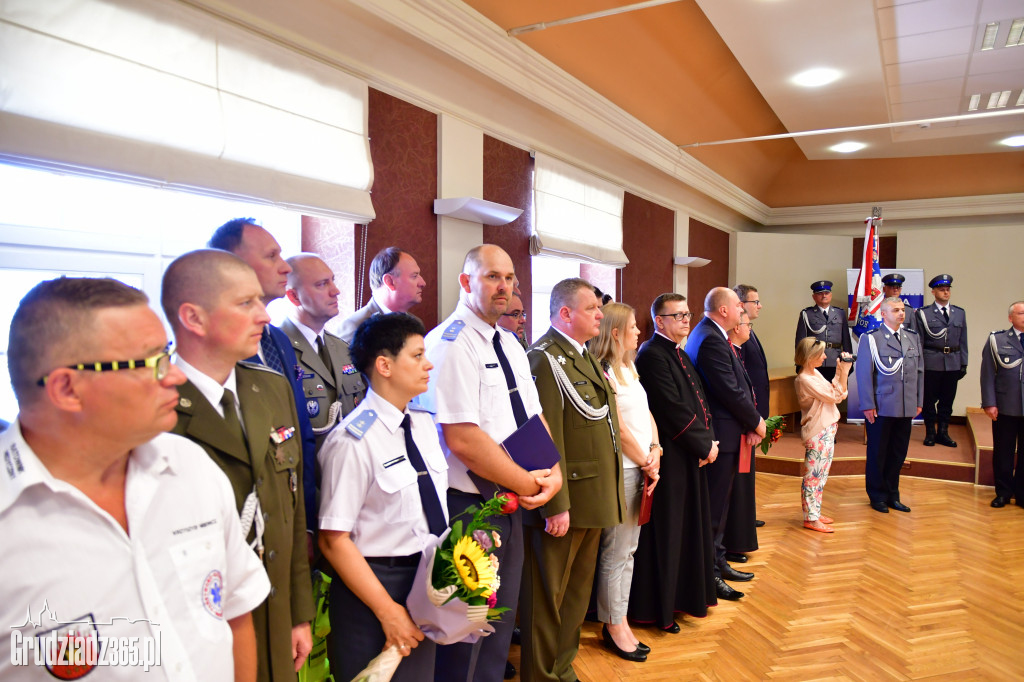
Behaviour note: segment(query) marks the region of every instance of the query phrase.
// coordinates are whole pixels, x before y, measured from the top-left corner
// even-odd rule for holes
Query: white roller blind
[[[369,194],[373,178],[367,133],[367,85],[346,73],[174,0],[0,0],[0,158],[15,163],[121,177],[141,182],[257,200],[289,208],[365,222],[375,217]]]
[[[534,180],[534,230],[531,240],[531,254],[536,255],[554,255],[618,267],[624,267],[628,262],[622,247],[622,210],[624,190],[612,183],[549,156],[537,153],[535,157]]]

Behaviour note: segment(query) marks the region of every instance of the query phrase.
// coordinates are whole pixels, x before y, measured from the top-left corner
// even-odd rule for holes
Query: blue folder
[[[527,420],[522,426],[504,440],[501,445],[515,462],[528,471],[552,468],[557,465],[561,457],[557,448],[538,414]]]

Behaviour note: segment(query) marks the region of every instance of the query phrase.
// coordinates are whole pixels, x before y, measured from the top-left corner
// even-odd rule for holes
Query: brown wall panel
[[[529,248],[532,220],[532,178],[533,160],[528,151],[485,135],[483,149],[483,199],[522,209],[523,213],[513,223],[497,226],[483,225],[483,242],[500,246],[511,256],[514,265],[525,307],[529,311],[532,292],[532,275]],[[528,318],[526,324],[526,337],[532,338],[532,319]]]
[[[885,269],[895,269],[897,258],[897,236],[879,236],[879,267]],[[853,242],[852,253],[852,263],[851,267],[858,268],[861,266],[861,260],[863,256],[864,242],[864,238],[855,238]]]
[[[437,196],[437,115],[374,89],[369,88],[369,133],[374,172],[372,199],[377,218],[368,226],[357,227],[355,243],[355,292],[363,291],[356,299],[357,308],[369,300],[370,294],[367,276],[369,265],[374,255],[383,248],[394,245],[412,254],[416,259],[427,285],[424,291],[423,302],[410,311],[420,318],[428,330],[437,325],[438,294],[437,219],[433,211],[433,201]]]
[[[623,248],[630,263],[620,271],[620,288],[617,299],[636,308],[637,324],[641,331],[641,342],[653,336],[653,324],[649,312],[651,303],[659,294],[673,291],[674,211],[626,192],[623,207]]]
[[[731,286],[728,280],[730,259],[729,254],[729,234],[692,218],[689,222],[688,255],[709,259],[711,264],[700,268],[688,268],[687,289],[687,297],[690,309],[693,314],[691,321],[691,327],[697,323],[703,315],[703,304],[705,296],[712,288],[720,286]]]

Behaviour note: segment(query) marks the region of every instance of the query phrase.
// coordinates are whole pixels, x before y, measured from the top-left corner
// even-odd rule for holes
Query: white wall
[[[1024,298],[1024,269],[1021,256],[1024,251],[1024,229],[1020,226],[975,226],[955,229],[909,230],[898,232],[897,263],[899,267],[925,269],[925,283],[936,275],[946,273],[954,277],[950,302],[965,309],[968,324],[969,352],[968,374],[959,384],[953,415],[964,415],[967,406],[980,406],[979,367],[989,331],[1008,328],[1007,309],[1010,303]],[[925,305],[934,302],[929,290],[925,290]]]
[[[439,198],[475,197],[483,198],[483,131],[453,116],[442,113],[438,117],[438,177]],[[482,224],[444,216],[438,216],[438,319],[443,320],[454,311],[459,299],[458,277],[468,251],[484,242]]]
[[[744,233],[733,233],[730,237],[731,261],[730,284],[742,283],[757,287],[763,306],[761,315],[755,323],[755,331],[764,346],[769,367],[792,367],[795,331],[800,310],[813,304],[810,283],[822,279],[834,281],[834,304],[845,307],[846,295],[846,270],[851,262],[853,237],[843,236]]]

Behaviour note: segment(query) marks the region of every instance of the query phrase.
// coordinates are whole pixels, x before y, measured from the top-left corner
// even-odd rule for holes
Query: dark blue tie
[[[493,338],[493,345],[499,362],[505,376],[511,404],[517,427],[521,427],[528,419],[524,405],[516,383],[514,374],[512,370],[509,362],[502,348],[500,338],[500,332],[496,331]]]
[[[436,536],[440,536],[447,528],[443,511],[433,481],[426,469],[424,461],[412,437],[410,414],[405,414],[401,425],[404,431],[405,443],[407,455],[417,474],[417,480],[421,502],[430,532]]]
[[[263,354],[264,365],[284,375],[284,363],[280,350],[269,332],[269,327],[265,326],[261,337],[260,344]]]

